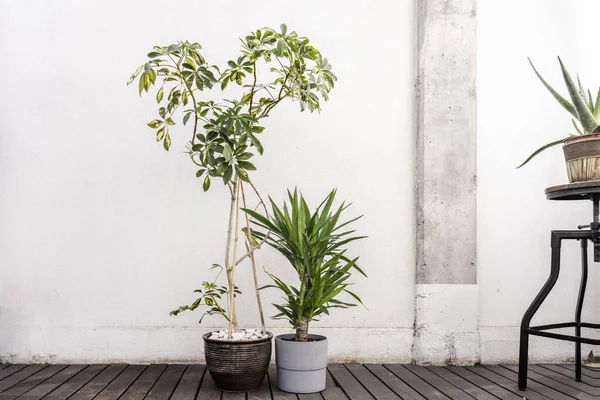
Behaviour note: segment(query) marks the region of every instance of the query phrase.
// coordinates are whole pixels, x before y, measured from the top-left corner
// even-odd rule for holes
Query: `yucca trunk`
[[[308,334],[309,320],[307,316],[302,316],[300,323],[296,329],[296,332],[295,341],[300,342],[307,342],[308,340]]]

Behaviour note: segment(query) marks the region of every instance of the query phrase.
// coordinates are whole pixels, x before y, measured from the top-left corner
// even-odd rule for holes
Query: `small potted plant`
[[[572,117],[572,122],[577,134],[571,133],[565,138],[546,144],[531,154],[518,168],[523,166],[539,153],[555,145],[562,144],[567,168],[568,179],[571,183],[585,181],[600,180],[600,121],[600,88],[594,100],[590,90],[584,90],[578,76],[576,85],[559,56],[559,62],[562,73],[571,101],[567,100],[549,85],[536,69],[531,61],[529,61],[535,73],[543,84],[558,102]]]
[[[272,334],[266,331],[261,304],[254,252],[262,243],[253,240],[247,216],[244,239],[247,250],[246,254],[239,255],[240,208],[247,208],[246,189],[251,187],[264,207],[260,196],[250,178],[250,173],[257,169],[251,161],[256,154],[263,154],[263,147],[259,138],[264,129],[261,123],[279,103],[287,99],[300,102],[300,110],[320,111],[320,99],[327,100],[336,79],[326,58],[304,38],[282,24],[279,31],[268,28],[259,29],[242,39],[241,56],[228,61],[226,68],[209,65],[201,53],[201,44],[183,41],[167,46],[156,46],[148,55],[149,60],[139,67],[130,78],[128,85],[138,79],[138,90],[140,95],[157,84],[156,101],[159,105],[157,118],[147,124],[155,131],[156,140],[168,151],[171,146],[171,128],[176,124],[176,115],[182,116],[183,125],[192,124],[186,152],[196,168],[196,177],[201,178],[203,190],[208,191],[213,181],[221,181],[231,196],[224,263],[211,264],[219,272],[214,280],[202,282],[201,288],[195,291],[200,295],[193,303],[172,311],[172,315],[202,307],[206,310],[201,319],[206,315],[220,315],[228,321],[228,329],[207,333],[203,336],[207,366],[218,388],[225,391],[242,392],[258,389],[266,374],[270,360]],[[236,267],[248,257],[251,262],[262,329],[240,329],[237,322],[235,300],[240,292],[235,283]],[[216,86],[224,90],[231,83],[244,88],[240,97],[219,102],[202,100],[199,93]],[[228,285],[218,285],[218,278],[224,270]],[[258,73],[260,66],[269,67],[270,73]]]
[[[295,285],[290,285],[269,272],[274,284],[264,286],[280,289],[283,294],[283,303],[274,305],[279,313],[272,318],[287,320],[297,332],[277,336],[275,341],[278,387],[283,391],[295,393],[313,393],[325,390],[328,353],[328,345],[326,336],[309,334],[309,324],[334,308],[347,308],[362,302],[358,296],[348,289],[350,275],[354,270],[366,276],[357,264],[358,257],[352,259],[347,256],[345,246],[349,243],[366,237],[354,235],[355,230],[347,230],[347,226],[361,217],[341,222],[340,217],[348,205],[343,204],[333,209],[336,190],[332,191],[313,213],[300,192],[296,190],[292,193],[288,192],[288,201],[280,208],[270,199],[272,213],[264,215],[250,209],[244,209],[258,228],[251,231],[256,240],[263,241],[286,257],[299,278]],[[343,294],[349,295],[350,300],[342,301],[338,297]]]

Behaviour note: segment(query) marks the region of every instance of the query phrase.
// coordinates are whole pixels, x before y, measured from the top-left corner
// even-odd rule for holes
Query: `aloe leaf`
[[[565,82],[569,92],[570,97],[578,116],[579,121],[586,132],[593,132],[600,126],[597,122],[585,103],[582,97],[579,93],[570,75],[559,57],[558,58]]]
[[[594,104],[591,92],[588,88],[587,92],[588,100],[588,108],[589,108],[591,113],[594,114],[595,107]],[[595,115],[594,118],[596,118]]]
[[[599,88],[597,93],[595,107],[594,106],[594,111],[593,113],[596,120],[600,119],[600,88]]]
[[[576,123],[574,119],[572,119],[572,123],[576,130],[579,134],[579,135],[583,135],[584,134]]]
[[[517,167],[517,169],[520,168],[526,164],[534,157],[543,151],[549,148],[559,144],[563,142],[564,140],[565,139],[561,139],[554,142],[549,143],[543,146],[532,153],[522,164]]]
[[[578,118],[578,116],[573,105],[567,100],[563,97],[550,86],[539,73],[535,67],[530,59],[528,58],[530,64],[535,73],[543,84],[553,96],[560,104],[564,108],[576,118]]]
[[[577,80],[579,93],[584,100],[585,98],[585,90],[584,90],[582,85],[578,73],[577,76]]]

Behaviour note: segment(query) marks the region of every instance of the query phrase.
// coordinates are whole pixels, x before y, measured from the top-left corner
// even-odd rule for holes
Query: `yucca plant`
[[[251,234],[257,239],[266,243],[286,257],[298,275],[297,285],[289,285],[273,274],[269,274],[275,284],[264,286],[280,289],[284,295],[283,304],[274,304],[279,313],[272,318],[288,320],[296,331],[295,341],[304,342],[308,340],[308,329],[310,321],[316,321],[321,314],[328,314],[331,308],[348,308],[356,305],[355,301],[362,304],[361,298],[347,288],[353,269],[366,276],[357,263],[358,257],[352,259],[346,256],[346,244],[366,237],[354,235],[355,230],[341,230],[363,216],[360,216],[341,223],[340,218],[343,212],[349,205],[343,203],[337,208],[332,208],[337,190],[332,190],[313,213],[301,193],[294,189],[294,193],[288,192],[288,202],[284,202],[283,207],[278,207],[270,197],[272,212],[268,216],[249,209],[243,209],[252,219],[253,224],[265,230],[252,230]],[[337,297],[345,292],[354,300],[341,301]]]
[[[576,133],[571,133],[566,137],[556,141],[547,144],[534,151],[517,169],[528,163],[531,159],[543,151],[561,143],[567,138],[582,135],[600,132],[600,100],[600,88],[596,95],[595,102],[590,90],[584,89],[578,76],[576,85],[559,56],[558,59],[564,80],[571,100],[570,102],[562,96],[550,86],[537,70],[529,58],[529,62],[535,73],[542,83],[563,108],[569,112],[572,116],[572,122],[575,129]]]

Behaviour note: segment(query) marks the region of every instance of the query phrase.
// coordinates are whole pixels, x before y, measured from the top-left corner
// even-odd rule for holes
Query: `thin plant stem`
[[[228,340],[231,340],[233,329],[237,330],[237,326],[234,327],[233,319],[235,316],[235,275],[236,265],[235,263],[231,266],[229,286],[230,292],[230,315],[228,331]],[[237,251],[239,235],[239,188],[241,185],[241,181],[238,181],[235,189],[236,193],[235,204],[235,230],[233,248],[233,260],[236,260]]]
[[[255,186],[252,182],[249,182],[249,183],[257,197],[258,197],[260,204],[263,208],[267,217],[269,217],[269,212],[265,202]]]
[[[269,236],[270,232],[269,230],[263,239],[255,246],[249,251],[238,259],[236,262],[236,266],[240,264],[245,259],[250,256],[264,244]]]
[[[253,84],[252,84],[250,100],[249,105],[249,112],[252,116],[253,99],[254,101],[255,90],[257,81],[256,66],[256,61],[254,61],[253,66]]]
[[[266,334],[266,332],[264,316],[257,275],[253,244],[251,239],[252,237],[249,219],[247,213],[244,213],[245,217],[246,225],[246,239],[248,244],[252,268],[255,290],[256,296],[261,325],[262,334]],[[243,205],[247,209],[246,198],[243,184],[240,181],[240,186],[242,197]]]
[[[232,272],[233,272],[233,268],[230,263],[230,259],[232,236],[232,229],[234,213],[237,208],[237,193],[238,183],[237,176],[234,179],[233,188],[231,192],[231,198],[226,245],[225,264],[226,274],[230,293],[229,312],[229,334],[231,334],[231,327],[237,331],[238,325],[234,305],[232,299],[232,295],[234,291],[235,284]]]

